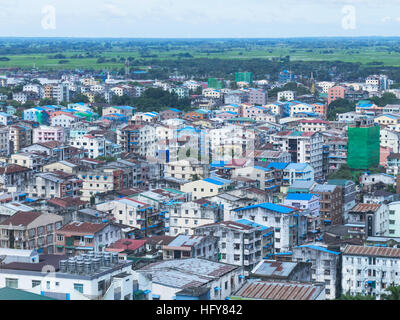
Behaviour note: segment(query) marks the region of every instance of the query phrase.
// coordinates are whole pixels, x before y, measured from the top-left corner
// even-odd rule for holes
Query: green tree
[[[39,105],[55,105],[56,103],[56,101],[54,99],[44,98],[45,99],[41,99],[39,103]]]
[[[95,205],[95,197],[93,194],[90,198],[90,205],[93,206]]]
[[[376,300],[376,297],[371,295],[364,295],[358,294],[354,296],[350,295],[350,293],[345,293],[347,294],[342,294],[335,300]]]
[[[370,101],[377,105],[381,107],[383,107],[389,104],[395,104],[399,102],[400,101],[393,93],[389,92],[384,92],[381,97],[375,96],[371,98],[370,97]]]
[[[354,111],[355,107],[353,103],[346,99],[339,98],[328,105],[327,118],[327,119],[331,121],[335,121],[336,119],[336,115],[339,114]]]
[[[388,294],[384,294],[380,297],[384,300],[400,300],[400,286],[393,286],[393,285],[388,287],[387,286],[386,291],[390,292]]]
[[[80,102],[87,103],[89,102],[89,98],[85,95],[81,93],[79,93],[75,95],[71,100],[72,103],[76,103]]]

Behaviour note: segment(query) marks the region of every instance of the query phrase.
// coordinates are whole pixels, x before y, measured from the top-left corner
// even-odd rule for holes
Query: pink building
[[[382,147],[381,145],[380,150],[380,165],[385,167],[386,169],[387,165],[387,158],[390,154],[392,151],[392,149],[388,147]]]
[[[34,129],[33,132],[33,143],[38,143],[52,141],[65,142],[64,128],[60,127],[39,126],[41,127],[39,127]]]
[[[344,99],[345,98],[345,94],[347,90],[345,87],[339,86],[334,86],[336,87],[329,88],[328,91],[328,105],[332,102],[340,98]]]

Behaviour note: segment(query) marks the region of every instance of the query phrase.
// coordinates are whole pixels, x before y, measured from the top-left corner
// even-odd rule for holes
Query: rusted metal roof
[[[400,258],[400,248],[381,247],[365,246],[348,245],[344,250],[343,254],[346,255],[372,256],[390,257],[399,258]]]
[[[356,206],[351,209],[351,212],[367,212],[371,211],[376,212],[374,211],[378,210],[381,205],[379,204],[372,204],[364,203],[360,203],[356,205]]]
[[[274,300],[315,300],[321,293],[324,289],[324,285],[315,283],[288,282],[270,281],[261,281],[257,280],[255,281],[249,281],[240,289],[234,294],[234,296],[251,299]]]

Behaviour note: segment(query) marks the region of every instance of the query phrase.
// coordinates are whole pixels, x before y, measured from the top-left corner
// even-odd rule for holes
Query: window
[[[8,278],[6,278],[6,287],[17,289],[18,289],[18,279]]]
[[[33,288],[37,286],[41,285],[41,281],[36,280],[32,280],[32,288]]]
[[[74,285],[74,289],[79,292],[82,293],[83,293],[83,284],[79,284],[75,283]]]

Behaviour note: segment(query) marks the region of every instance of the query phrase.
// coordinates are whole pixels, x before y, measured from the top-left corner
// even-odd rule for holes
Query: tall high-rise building
[[[378,124],[373,122],[373,119],[370,119],[366,118],[361,118],[355,121],[355,124],[348,126],[348,144],[347,163],[350,168],[355,169],[366,169],[377,166],[379,165],[380,155],[380,128]]]

